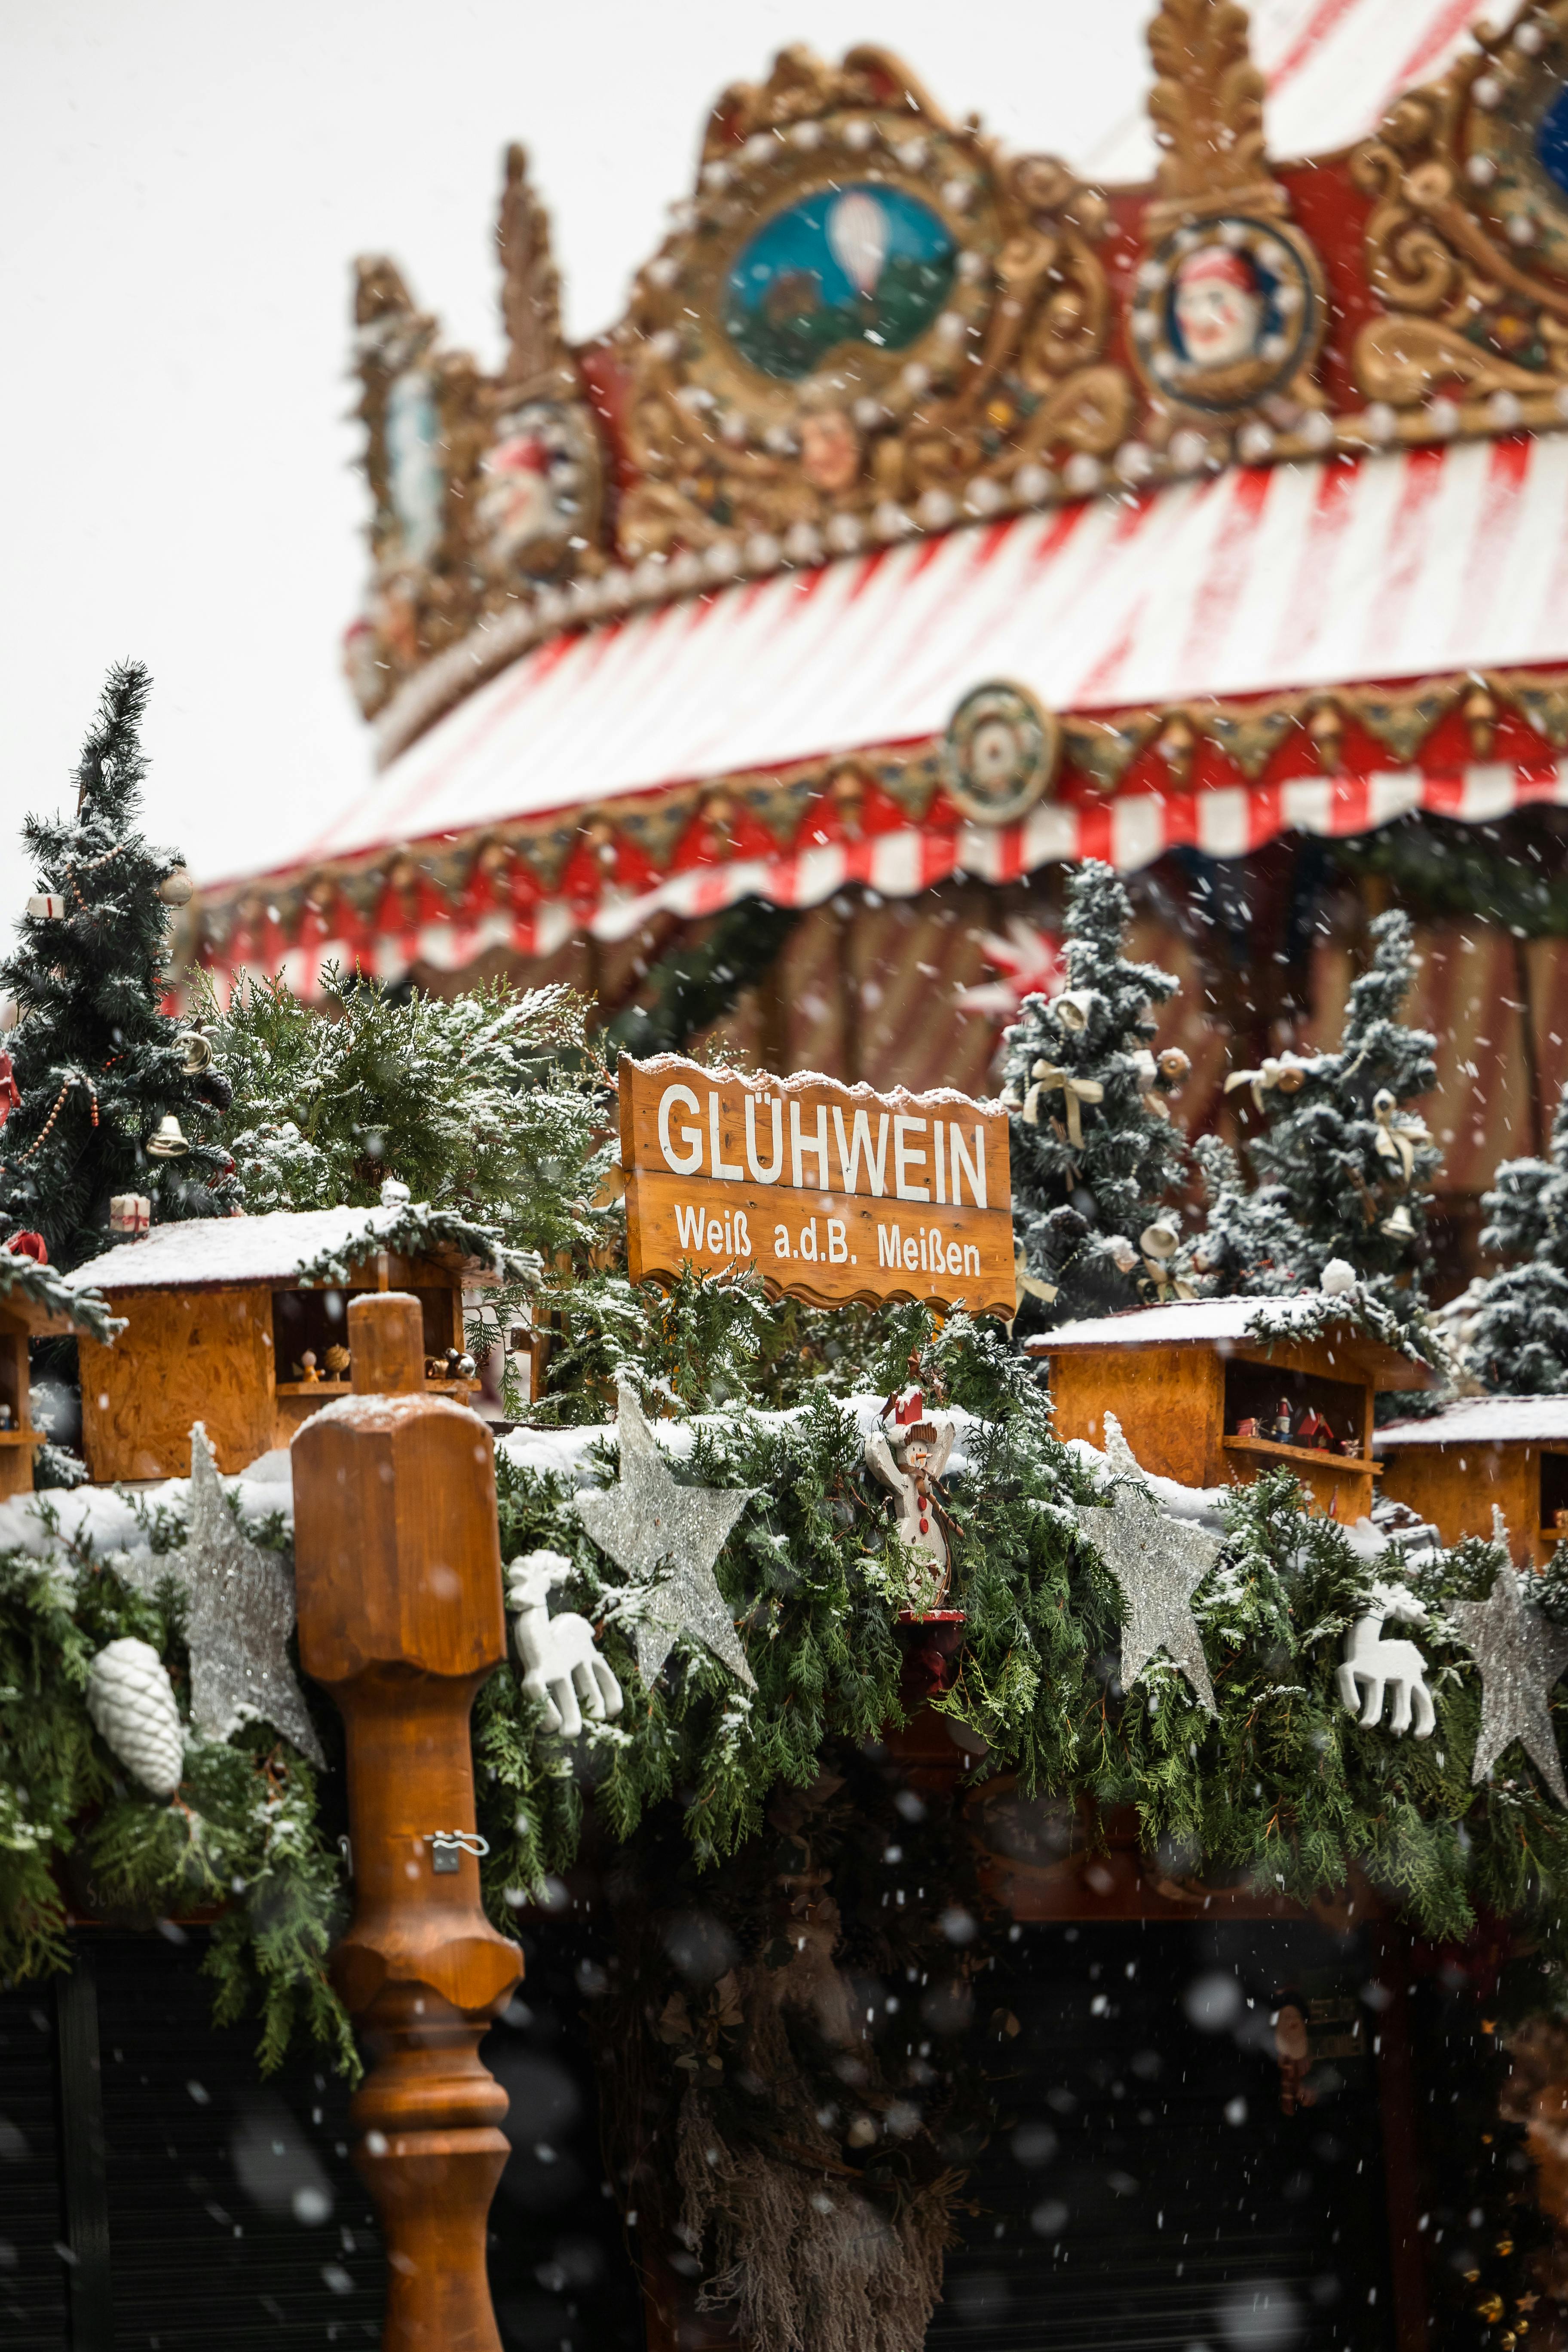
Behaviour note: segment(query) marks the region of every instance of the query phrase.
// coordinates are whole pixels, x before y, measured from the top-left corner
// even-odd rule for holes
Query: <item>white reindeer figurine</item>
[[[582,1736],[585,1717],[598,1722],[620,1715],[625,1701],[618,1681],[595,1647],[592,1626],[576,1612],[548,1613],[548,1595],[552,1587],[573,1574],[573,1563],[563,1555],[540,1549],[511,1561],[506,1570],[506,1601],[515,1614],[513,1633],[517,1654],[524,1669],[522,1688],[539,1706],[548,1729],[569,1740]]]
[[[1414,1737],[1429,1738],[1435,1727],[1435,1707],[1424,1680],[1426,1661],[1413,1641],[1381,1639],[1381,1630],[1386,1617],[1423,1626],[1428,1620],[1425,1607],[1410,1591],[1379,1581],[1373,1586],[1373,1609],[1356,1620],[1346,1638],[1342,1666],[1336,1672],[1336,1689],[1344,1706],[1366,1729],[1377,1726],[1382,1717],[1386,1685],[1393,1685],[1394,1697],[1388,1728],[1396,1736],[1411,1730],[1414,1708]]]

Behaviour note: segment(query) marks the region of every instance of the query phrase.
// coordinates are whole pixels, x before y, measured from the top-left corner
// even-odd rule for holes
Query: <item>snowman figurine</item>
[[[910,1384],[889,1399],[880,1418],[866,1434],[863,1452],[869,1470],[892,1495],[898,1532],[914,1556],[909,1577],[909,1604],[914,1614],[924,1615],[941,1605],[948,1584],[948,1553],[934,1506],[933,1485],[946,1465],[954,1442],[954,1426],[950,1417],[928,1415],[919,1376],[919,1357],[910,1356]]]

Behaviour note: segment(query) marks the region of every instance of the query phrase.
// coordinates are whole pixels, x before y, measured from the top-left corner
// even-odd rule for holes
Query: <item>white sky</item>
[[[339,672],[340,635],[360,601],[365,508],[346,372],[350,258],[364,249],[392,253],[418,299],[489,365],[500,355],[492,229],[503,146],[522,138],[552,214],[574,337],[598,331],[618,313],[632,270],[661,240],[666,205],[688,193],[706,107],[728,80],[762,76],[778,47],[801,39],[830,57],[864,39],[893,47],[954,116],[975,109],[1006,143],[1139,172],[1150,154],[1138,126],[1149,71],[1142,37],[1152,0],[590,0],[546,10],[527,0],[279,0],[248,10],[197,0],[0,0],[0,250],[9,363],[0,374],[4,566],[0,572],[0,936],[27,885],[14,848],[20,814],[61,794],[108,663],[137,655],[153,670],[149,829],[208,877],[279,863],[368,777],[368,743]],[[1363,21],[1388,16],[1389,66],[1438,0],[1357,0]],[[1258,54],[1284,45],[1313,0],[1258,0]]]

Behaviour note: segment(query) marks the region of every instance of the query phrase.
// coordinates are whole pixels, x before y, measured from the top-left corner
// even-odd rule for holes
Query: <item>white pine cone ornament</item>
[[[135,1779],[156,1796],[173,1796],[183,1776],[184,1736],[174,1690],[168,1674],[153,1647],[135,1637],[121,1637],[108,1644],[92,1661],[87,1690],[87,1706],[94,1726],[116,1758]]]

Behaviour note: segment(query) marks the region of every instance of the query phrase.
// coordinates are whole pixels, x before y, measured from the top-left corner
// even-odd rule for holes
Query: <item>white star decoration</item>
[[[749,1689],[756,1686],[730,1612],[713,1574],[713,1564],[754,1490],[690,1487],[676,1482],[631,1388],[618,1387],[619,1482],[612,1488],[584,1491],[575,1497],[575,1512],[592,1540],[631,1576],[652,1580],[633,1629],[638,1671],[646,1684],[658,1678],[679,1632],[699,1638]]]
[[[1555,1625],[1523,1600],[1521,1580],[1509,1560],[1499,1570],[1487,1601],[1451,1603],[1447,1612],[1475,1657],[1482,1685],[1481,1717],[1471,1778],[1474,1786],[1487,1778],[1495,1760],[1517,1738],[1561,1806],[1568,1807],[1568,1792],[1550,1713],[1549,1694],[1568,1664],[1568,1631]],[[1494,1538],[1507,1547],[1507,1528],[1494,1508]]]
[[[1076,1506],[1078,1524],[1121,1589],[1125,1607],[1121,1672],[1122,1687],[1129,1690],[1157,1649],[1163,1648],[1186,1676],[1203,1706],[1213,1716],[1217,1710],[1199,1632],[1191,1610],[1192,1596],[1214,1565],[1223,1548],[1220,1539],[1159,1510],[1114,1415],[1105,1414],[1106,1455],[1120,1477],[1140,1482],[1116,1485],[1109,1507]]]
[[[294,1674],[287,1645],[296,1618],[293,1579],[287,1560],[250,1541],[229,1509],[204,1425],[199,1422],[191,1428],[192,1468],[185,1548],[127,1562],[121,1573],[145,1591],[170,1578],[183,1588],[187,1597],[186,1636],[191,1665],[191,1723],[200,1736],[222,1742],[247,1718],[263,1719],[319,1767],[326,1762]]]

